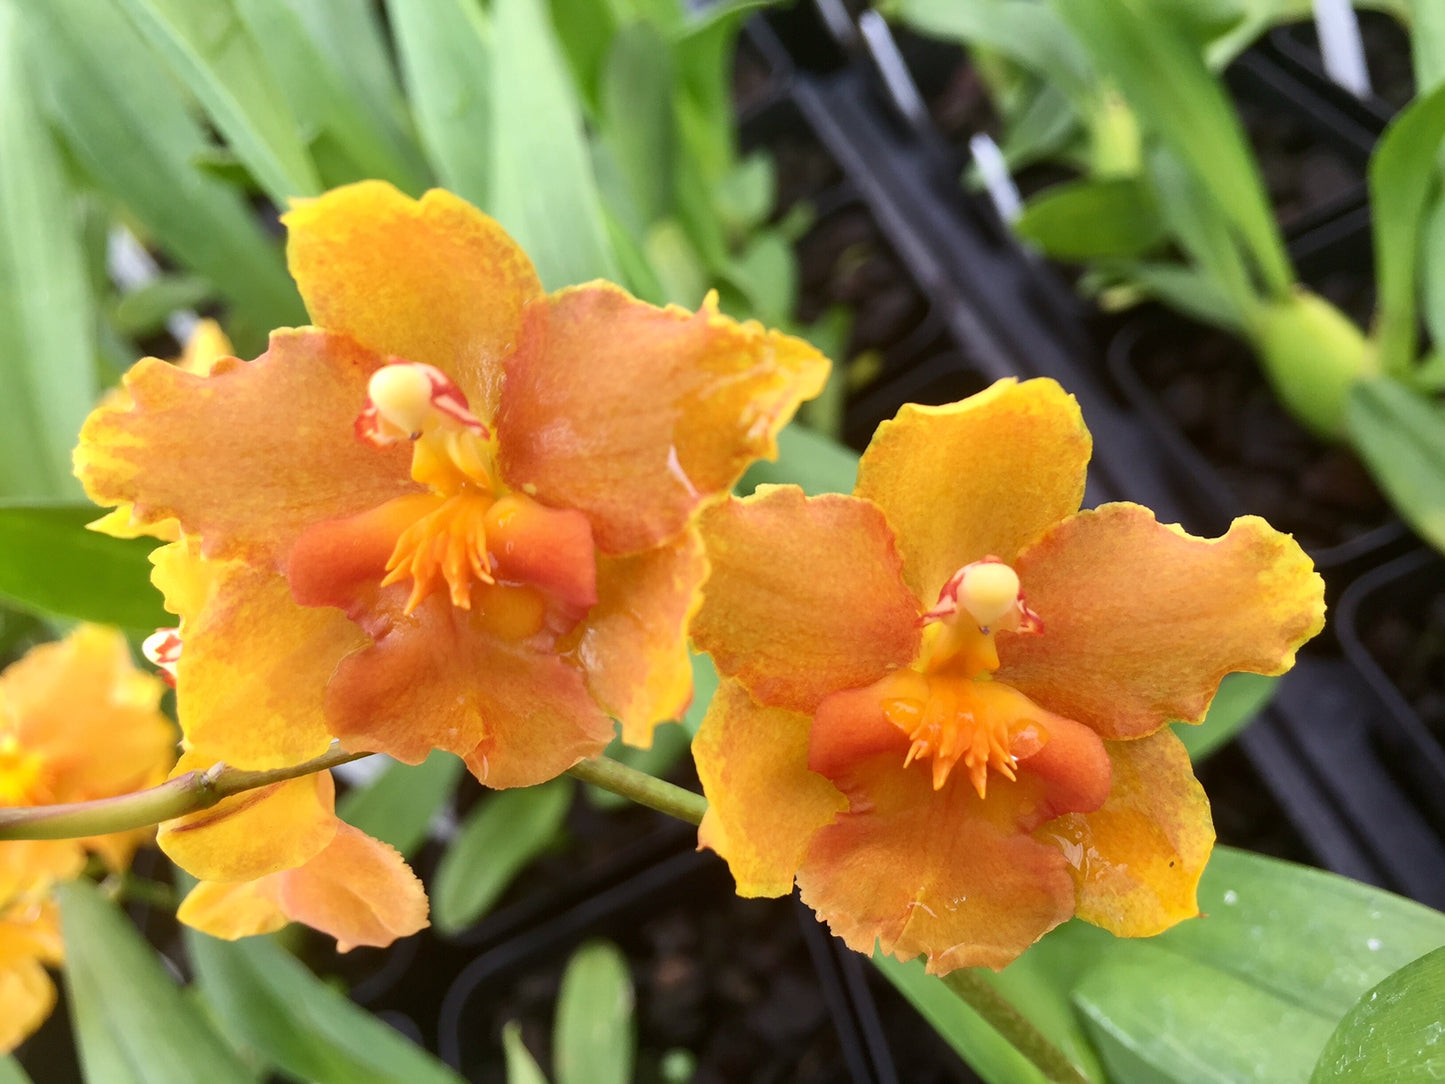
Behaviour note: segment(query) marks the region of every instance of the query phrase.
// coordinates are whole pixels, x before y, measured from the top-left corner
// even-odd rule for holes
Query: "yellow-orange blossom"
[[[117,630],[81,624],[62,641],[40,645],[0,674],[0,806],[38,806],[108,798],[158,784],[175,761],[176,731],[158,707],[164,688],[157,678],[134,668],[124,636]],[[148,829],[85,839],[0,842],[0,1056],[16,1047],[44,1021],[55,1003],[55,988],[43,965],[58,965],[64,957],[57,912],[49,893],[54,883],[82,875],[88,851],[98,855],[111,871],[126,869],[137,846],[151,835]]]
[[[646,746],[656,723],[680,714],[692,694],[685,632],[707,569],[694,521],[758,456],[774,454],[776,432],[825,379],[828,362],[802,341],[723,317],[710,297],[698,313],[646,305],[606,282],[544,293],[528,258],[493,220],[443,191],[413,201],[381,182],[362,182],[298,204],[287,216],[289,263],[316,327],[275,331],[266,355],[248,363],[224,357],[202,376],[146,358],[126,377],[123,394],[91,415],[76,454],[77,472],[94,500],[119,507],[105,527],[178,539],[157,553],[155,579],[180,621],[177,697],[191,766],[213,758],[251,769],[293,765],[320,753],[332,739],[415,763],[437,748],[461,755],[481,781],[499,787],[535,784],[602,750],[619,718],[625,739]],[[278,920],[240,889],[278,875],[295,878],[339,839],[328,786],[302,779],[167,828],[161,843],[180,864],[223,886],[202,899],[212,930]],[[267,880],[269,898],[296,898]]]
[[[926,957],[930,971],[1004,966],[1046,931],[1074,914],[1123,936],[1151,935],[1196,912],[1195,890],[1214,839],[1206,800],[1169,720],[1200,721],[1223,675],[1235,670],[1280,674],[1323,622],[1323,584],[1298,546],[1257,518],[1244,517],[1219,540],[1194,539],[1132,503],[1079,512],[1091,442],[1076,405],[1052,380],[1007,381],[947,408],[906,407],[880,429],[861,461],[855,495],[806,498],[795,487],[771,487],[708,511],[703,526],[713,568],[693,630],[725,678],[693,747],[710,805],[700,838],[726,858],[744,895],[778,895],[798,883],[804,897],[854,949]]]

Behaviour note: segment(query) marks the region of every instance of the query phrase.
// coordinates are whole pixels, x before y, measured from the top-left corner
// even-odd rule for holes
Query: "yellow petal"
[[[712,655],[721,673],[739,677],[759,703],[810,713],[829,692],[867,684],[915,658],[920,639],[917,601],[901,581],[899,556],[886,523],[876,507],[852,497],[835,495],[806,498],[797,486],[763,486],[750,499],[726,501],[705,513],[702,526],[712,568],[692,631],[697,644]]]
[[[699,535],[692,529],[673,543],[627,558],[602,558],[598,568],[599,598],[582,627],[576,653],[586,671],[588,687],[602,707],[621,722],[623,740],[634,746],[649,747],[657,723],[682,717],[692,698],[691,664],[687,646],[688,624],[701,600],[700,588],[709,568]]]
[[[162,823],[157,833],[158,844],[172,860],[202,881],[249,881],[305,863],[327,846],[335,835],[334,788],[329,772],[322,772],[246,791],[222,800],[215,807]],[[191,769],[204,770],[215,761],[202,750],[190,750],[177,767],[177,774]]]
[[[341,659],[368,644],[368,637],[338,610],[297,606],[284,576],[265,566],[200,558],[195,545],[185,542],[165,546],[153,553],[154,581],[166,597],[167,607],[180,616],[183,646],[177,672],[177,711],[188,741],[235,767],[260,770],[294,765],[324,753],[331,741],[324,712],[325,689]]]
[[[1172,731],[1165,728],[1148,737],[1131,741],[1105,742],[1113,767],[1113,784],[1103,807],[1092,812],[1070,814],[1042,826],[1035,838],[1058,845],[1068,861],[1078,890],[1078,916],[1123,937],[1152,936],[1198,913],[1197,887],[1215,839],[1207,796],[1194,776],[1187,751]]]
[[[208,377],[198,377],[154,358],[143,359],[124,377],[131,403],[102,405],[87,418],[75,456],[76,473],[98,505],[132,505],[132,521],[140,529],[175,518],[187,532],[202,535],[207,556],[245,556],[281,567],[291,542],[312,522],[355,514],[417,489],[410,476],[410,447],[377,449],[356,439],[353,425],[366,400],[369,376],[386,361],[345,336],[310,329],[274,331],[267,353],[250,363],[223,359]]]
[[[427,926],[428,903],[423,886],[396,850],[342,821],[331,843],[306,865],[278,875],[277,899],[288,917],[335,937],[340,953],[358,946],[384,947]]]
[[[696,315],[678,307],[655,308],[606,283],[593,283],[552,294],[508,363],[498,422],[502,472],[508,484],[554,506],[580,509],[590,517],[599,549],[616,556],[651,549],[679,534],[699,507],[728,491],[755,458],[776,456],[776,435],[802,401],[817,395],[826,379],[829,363],[809,344],[751,322],[740,324],[720,314],[711,295]]]
[[[1049,528],[1078,509],[1083,498],[1085,473],[1092,445],[1076,401],[1051,379],[1037,379],[1019,383],[1010,377],[959,403],[936,407],[905,404],[894,419],[880,426],[860,462],[855,494],[876,502],[896,534],[904,565],[904,578],[926,607],[933,607],[946,580],[963,566],[991,555],[1008,563]]]
[[[1323,628],[1323,582],[1298,544],[1256,517],[1240,517],[1222,539],[1204,540],[1156,522],[1151,511],[1133,504],[1109,504],[1067,520],[1022,555],[1015,564],[1029,604],[1044,624],[1042,635],[999,634],[1000,669],[995,677],[1016,687],[1051,710],[1089,725],[1105,738],[1132,738],[1151,733],[1170,720],[1200,721],[1224,675],[1235,670],[1277,675],[1292,666],[1296,649]]]
[[[38,960],[31,958],[22,958],[0,965],[0,1055],[10,1053],[35,1032],[48,1017],[55,1004],[56,991],[53,983]]]
[[[80,875],[86,864],[86,854],[80,840],[19,840],[0,842],[0,901],[9,901],[18,897],[42,891],[55,882],[72,879]]]
[[[468,396],[472,411],[485,420],[493,417],[501,376],[501,361],[518,341],[525,304],[542,296],[540,283],[528,257],[496,222],[460,198],[439,189],[428,192],[417,202],[381,181],[366,181],[335,189],[317,199],[296,201],[283,220],[288,229],[288,263],[315,325],[347,333],[376,352],[435,366],[452,377]]]
[[[692,746],[698,773],[710,805],[699,831],[699,845],[714,850],[727,861],[741,896],[782,896],[791,892],[796,873],[812,836],[847,805],[842,795],[828,780],[807,768],[810,717],[800,713],[757,705],[739,681],[723,680],[712,702]]]
[[[124,637],[118,630],[82,624],[63,640],[35,647],[0,676],[0,693],[14,717],[19,745],[41,756],[47,783],[46,802],[73,802],[113,796],[153,785],[163,780],[175,758],[177,734],[158,706],[165,688],[159,677],[137,670]]]
[[[216,938],[231,941],[244,937],[274,932],[284,927],[289,921],[276,899],[276,878],[280,875],[274,874],[259,880],[229,883],[202,881],[196,884],[179,906],[176,917],[181,922]]]

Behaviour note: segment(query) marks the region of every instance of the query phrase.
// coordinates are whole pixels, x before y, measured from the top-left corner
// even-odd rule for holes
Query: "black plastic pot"
[[[1358,15],[1374,92],[1361,99],[1337,84],[1326,73],[1313,23],[1296,23],[1277,28],[1269,34],[1269,48],[1282,65],[1342,113],[1378,134],[1413,96],[1414,88],[1410,65],[1410,46],[1407,32],[1384,13],[1363,11]]]
[[[1185,496],[1191,515],[1186,522],[1209,534],[1222,533],[1233,518],[1248,512],[1264,515],[1274,526],[1295,534],[1323,571],[1344,571],[1377,562],[1382,552],[1404,543],[1408,533],[1355,459],[1344,449],[1322,445],[1299,427],[1278,404],[1246,346],[1226,335],[1159,312],[1128,323],[1110,343],[1106,360],[1111,378],[1134,410],[1149,426],[1180,493]],[[1221,417],[1210,397],[1226,384],[1232,386],[1245,407],[1237,417]],[[1153,384],[1144,377],[1149,364],[1168,353],[1182,358],[1163,386],[1157,382],[1165,374],[1155,364]],[[1200,448],[1207,441],[1228,460],[1211,462]],[[1197,423],[1188,434],[1180,423],[1197,417]]]
[[[1407,554],[1362,576],[1345,594],[1339,606],[1339,636],[1349,657],[1364,676],[1386,710],[1378,735],[1385,758],[1443,833],[1445,829],[1445,561],[1432,551],[1422,550]]]

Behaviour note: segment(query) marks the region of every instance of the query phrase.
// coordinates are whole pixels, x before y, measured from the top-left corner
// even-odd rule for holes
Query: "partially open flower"
[[[1231,671],[1281,674],[1323,623],[1323,583],[1295,542],[1255,517],[1240,518],[1220,540],[1195,539],[1132,503],[1079,512],[1091,442],[1074,401],[1050,380],[1007,381],[960,403],[938,408],[908,406],[880,429],[861,461],[855,495],[806,498],[796,487],[771,487],[708,511],[703,528],[713,569],[693,632],[726,677],[693,747],[710,805],[699,839],[726,858],[744,895],[780,895],[798,882],[804,898],[854,949],[926,957],[930,971],[1007,964],[1042,934],[1074,914],[1123,936],[1148,936],[1198,912],[1195,892],[1214,839],[1207,802],[1169,721],[1200,722],[1221,679]]]
[[[158,707],[165,688],[157,678],[135,669],[124,636],[114,629],[82,624],[62,641],[40,645],[0,674],[0,806],[40,806],[112,797],[159,784],[176,758],[176,730]],[[42,965],[61,962],[62,947],[49,889],[55,882],[81,875],[92,852],[112,871],[123,870],[151,831],[145,829],[85,839],[0,842],[0,1054],[14,1048],[45,1020],[53,1006],[56,992]]]
[[[124,395],[91,415],[76,454],[77,472],[97,502],[118,506],[127,529],[178,527],[183,540],[158,555],[156,578],[180,620],[179,707],[189,742],[203,748],[222,740],[239,767],[281,767],[319,754],[334,735],[350,749],[382,751],[414,764],[436,747],[463,756],[480,780],[495,787],[535,784],[602,750],[618,717],[627,741],[648,745],[654,724],[680,714],[691,697],[685,631],[706,566],[693,521],[704,506],[724,495],[752,459],[775,452],[775,435],[801,400],[820,390],[828,363],[802,341],[723,317],[710,297],[698,313],[647,305],[602,282],[544,294],[529,260],[494,221],[444,191],[413,201],[381,182],[363,182],[299,204],[287,216],[290,265],[317,328],[278,331],[255,362],[221,359],[204,377],[146,358],[126,377]]]

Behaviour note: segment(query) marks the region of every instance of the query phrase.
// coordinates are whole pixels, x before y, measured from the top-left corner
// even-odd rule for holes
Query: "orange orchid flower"
[[[112,797],[158,784],[176,758],[176,730],[158,707],[165,688],[157,678],[135,669],[124,637],[116,630],[82,624],[62,641],[40,645],[0,674],[0,806],[39,806]],[[55,882],[80,876],[91,852],[113,871],[125,870],[148,829],[84,839],[0,842],[0,1054],[14,1048],[41,1024],[54,1006],[55,988],[42,965],[59,965],[63,954],[55,912],[47,894]]]
[[[1127,502],[1080,512],[1091,442],[1075,401],[1051,380],[1004,381],[960,403],[937,408],[908,406],[879,430],[861,460],[855,494],[806,498],[795,486],[771,487],[708,511],[703,529],[713,567],[693,633],[725,678],[693,746],[710,807],[699,840],[726,858],[743,895],[782,895],[793,886],[852,948],[911,958],[922,953],[935,974],[969,966],[1003,967],[1050,929],[1074,915],[1124,936],[1148,936],[1197,913],[1196,887],[1215,840],[1207,800],[1168,721],[1201,721],[1222,677],[1232,671],[1281,674],[1324,622],[1323,583],[1297,544],[1256,517],[1241,517],[1220,540],[1197,539]]]
[[[96,502],[119,507],[103,527],[155,530],[174,520],[205,574],[175,575],[176,551],[159,556],[156,577],[180,620],[179,709],[192,746],[227,745],[229,762],[248,769],[291,765],[321,753],[331,739],[416,764],[435,747],[463,756],[477,777],[493,788],[536,784],[601,751],[617,717],[629,742],[647,746],[655,723],[678,716],[692,695],[685,632],[706,567],[694,520],[759,456],[775,454],[775,435],[800,402],[821,390],[828,362],[804,342],[721,316],[711,296],[698,313],[650,306],[603,282],[544,293],[528,258],[492,219],[441,190],[413,201],[382,182],[362,182],[300,203],[286,217],[289,263],[316,327],[274,332],[268,352],[250,363],[224,358],[204,377],[146,358],[125,377],[125,395],[91,414],[76,454],[77,473]]]
[[[397,851],[340,820],[335,813],[335,786],[329,770],[269,785],[228,797],[210,808],[162,823],[156,842],[174,862],[199,879],[176,912],[180,921],[225,940],[276,931],[291,921],[301,922],[335,938],[341,953],[359,945],[385,947],[428,926],[428,901],[422,884]],[[153,553],[154,577],[167,599],[177,603],[185,626],[190,614],[205,612],[202,603],[232,572],[200,555],[197,542],[184,538]],[[222,717],[199,729],[182,709],[186,748],[172,774],[243,762],[254,737],[243,728],[224,724],[241,716],[242,706],[234,703]],[[146,642],[147,655],[174,680],[192,651],[210,644],[208,626],[201,623],[182,637],[178,630],[161,630]],[[293,707],[304,716],[321,714],[324,684],[317,683]],[[226,706],[232,693],[221,686],[200,685],[196,692]],[[236,671],[199,670],[209,680],[224,681]]]

